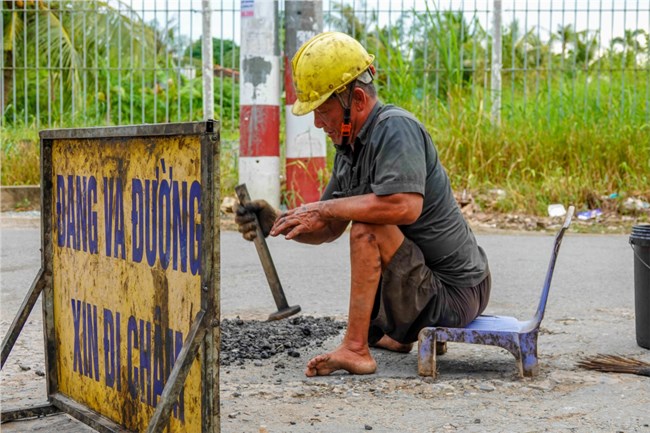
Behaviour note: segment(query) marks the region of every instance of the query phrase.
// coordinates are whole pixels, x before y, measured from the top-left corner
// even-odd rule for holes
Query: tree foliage
[[[3,1],[3,50],[4,96],[1,109],[5,123],[61,125],[143,123],[202,119],[201,40],[190,42],[176,33],[177,27],[168,23],[144,22],[141,16],[119,0],[79,1]],[[471,96],[468,102],[474,106],[485,105],[490,91],[492,36],[476,17],[457,10],[440,10],[430,1],[424,11],[404,10],[389,24],[380,24],[380,12],[362,2],[334,2],[325,19],[328,27],[351,34],[376,55],[377,84],[383,97],[414,110],[429,111],[436,106],[447,107],[458,97]],[[504,93],[515,92],[526,101],[543,101],[554,92],[566,92],[569,82],[606,89],[630,71],[641,71],[649,66],[650,36],[645,29],[625,30],[624,36],[612,39],[609,47],[598,50],[599,33],[575,29],[572,24],[560,26],[544,40],[538,27],[522,29],[518,21],[504,25],[501,33],[502,53],[502,77]],[[217,113],[230,123],[236,122],[238,106],[237,84],[240,50],[235,41],[213,38]],[[526,109],[513,101],[507,109]]]
[[[6,1],[2,2],[4,87],[1,111],[5,124],[76,125],[146,123],[197,120],[202,118],[201,40],[189,45],[170,23],[144,22],[138,13],[123,3],[104,1]],[[215,64],[237,69],[239,61],[239,48],[233,42],[214,39]],[[229,119],[236,104],[225,104]],[[226,90],[227,96],[236,101],[237,96]],[[221,98],[225,95],[221,92],[214,97]]]

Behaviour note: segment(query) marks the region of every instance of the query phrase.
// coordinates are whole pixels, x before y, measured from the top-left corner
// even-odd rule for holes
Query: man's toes
[[[329,360],[329,355],[325,354],[321,354],[311,359],[308,363],[308,367],[313,369],[317,369],[318,364],[320,364]]]
[[[329,362],[330,358],[329,354],[322,354],[313,358],[308,362],[307,367],[305,371],[305,375],[309,377],[315,376],[321,374],[321,370],[327,367],[327,363]]]

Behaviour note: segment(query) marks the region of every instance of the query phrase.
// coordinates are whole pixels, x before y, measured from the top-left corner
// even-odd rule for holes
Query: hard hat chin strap
[[[353,81],[350,85],[347,104],[343,100],[339,93],[337,96],[344,110],[344,115],[343,122],[341,126],[341,135],[342,139],[341,146],[344,146],[348,144],[351,136],[351,131],[352,127],[351,122],[351,106],[353,95],[355,85],[356,81]]]
[[[351,109],[348,107],[344,107],[344,118],[343,122],[341,126],[341,131],[342,141],[341,146],[345,146],[345,145],[349,144],[349,140],[351,135]]]

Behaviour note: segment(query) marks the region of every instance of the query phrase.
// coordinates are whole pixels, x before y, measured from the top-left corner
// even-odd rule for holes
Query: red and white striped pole
[[[291,207],[319,200],[323,189],[325,185],[323,176],[326,168],[326,141],[324,131],[314,127],[314,114],[310,113],[303,116],[296,116],[291,113],[292,106],[296,100],[296,95],[292,80],[291,60],[303,43],[322,31],[322,0],[285,0],[286,25],[285,32],[285,90],[286,104],[285,108],[286,116],[286,173],[287,205]]]
[[[277,208],[280,202],[280,163],[279,140],[280,118],[280,56],[278,42],[278,0],[241,0],[240,95],[240,119],[239,182],[246,184],[252,199],[264,199]]]

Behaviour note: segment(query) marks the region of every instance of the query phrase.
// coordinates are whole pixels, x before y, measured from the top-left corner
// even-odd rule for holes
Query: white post
[[[492,102],[491,113],[491,119],[493,126],[500,126],[502,80],[501,79],[502,59],[501,28],[501,0],[494,0],[493,5],[493,18],[492,33],[493,37],[492,52],[491,79],[491,98]]]
[[[203,120],[214,119],[214,76],[213,53],[213,45],[211,33],[211,0],[202,0],[202,52],[203,84]]]

